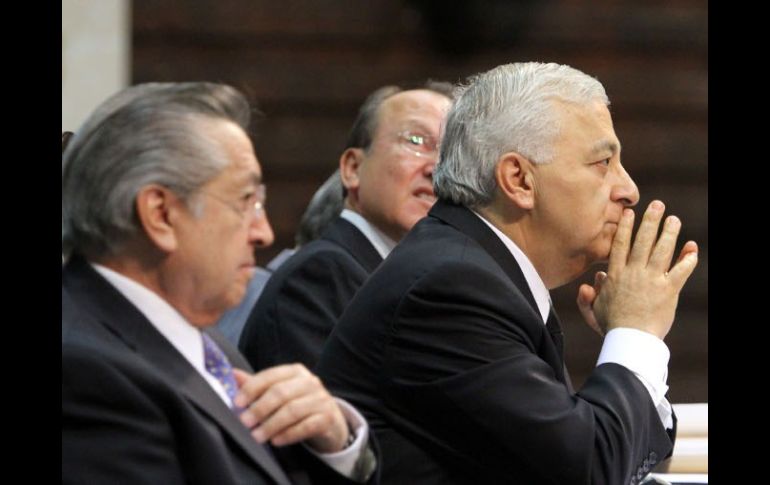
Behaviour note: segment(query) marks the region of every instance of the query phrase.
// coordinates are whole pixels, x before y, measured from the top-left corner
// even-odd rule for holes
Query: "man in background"
[[[301,218],[295,237],[295,247],[290,249],[284,249],[269,262],[264,268],[257,266],[247,288],[245,297],[239,305],[227,311],[217,323],[217,328],[233,344],[237,346],[244,326],[249,315],[271,275],[302,246],[318,238],[340,214],[343,205],[342,186],[338,169],[314,192],[314,194]]]
[[[346,188],[343,212],[319,239],[303,247],[273,274],[249,317],[240,340],[239,347],[252,365],[260,369],[283,363],[297,361],[311,367],[315,364],[325,341],[352,296],[412,226],[425,215],[435,201],[432,185],[432,174],[438,155],[437,151],[441,125],[450,103],[451,86],[445,83],[429,82],[422,88],[406,90],[393,86],[380,88],[369,96],[360,109],[339,162],[342,185]]]

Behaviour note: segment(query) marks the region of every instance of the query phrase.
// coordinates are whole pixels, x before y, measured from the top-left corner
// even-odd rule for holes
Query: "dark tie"
[[[564,362],[564,338],[558,318],[552,305],[551,305],[547,321],[546,322],[546,327],[557,349],[560,359]]]
[[[201,333],[204,349],[204,361],[206,370],[221,383],[230,399],[231,408],[236,409],[233,403],[234,398],[237,393],[237,386],[231,364],[223,352],[210,336],[205,333]]]
[[[563,375],[565,384],[570,393],[574,393],[574,389],[568,372],[564,358],[564,338],[558,317],[553,307],[551,305],[548,318],[546,322],[546,327],[557,350],[562,363]]]

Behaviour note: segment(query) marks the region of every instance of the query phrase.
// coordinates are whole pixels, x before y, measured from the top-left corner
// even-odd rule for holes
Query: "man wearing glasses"
[[[251,110],[244,96],[229,86],[206,83],[150,83],[127,88],[100,105],[79,130],[62,154],[62,253],[67,260],[62,269],[62,483],[160,483],[167,484],[256,483],[261,484],[320,483],[377,483],[376,463],[366,421],[350,405],[332,398],[317,378],[301,365],[278,366],[253,375],[241,354],[219,334],[208,330],[226,310],[240,302],[254,270],[254,249],[271,244],[274,234],[263,208],[264,194],[261,168],[246,132]]]
[[[438,157],[437,150],[441,124],[450,105],[452,86],[446,83],[428,82],[422,88],[407,90],[394,86],[383,87],[370,94],[360,109],[339,162],[345,197],[344,210],[322,237],[304,247],[272,275],[247,321],[239,343],[240,349],[255,368],[260,369],[287,362],[301,362],[311,368],[316,362],[326,339],[350,300],[360,286],[418,220],[424,217],[435,201],[432,183],[432,173]]]

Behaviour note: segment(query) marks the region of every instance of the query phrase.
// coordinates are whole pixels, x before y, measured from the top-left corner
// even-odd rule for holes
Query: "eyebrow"
[[[620,150],[620,144],[610,140],[601,140],[594,145],[590,153],[600,153],[608,151],[614,154],[618,153]]]
[[[239,192],[243,192],[259,185],[262,183],[262,176],[252,172],[247,173],[249,174],[242,175],[233,181],[232,189]]]
[[[402,126],[407,130],[411,131],[412,130],[424,132],[428,133],[433,130],[429,127],[427,123],[422,120],[414,118],[410,118],[405,121]]]

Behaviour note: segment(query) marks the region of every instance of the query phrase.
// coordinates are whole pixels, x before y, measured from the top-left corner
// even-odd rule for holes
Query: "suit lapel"
[[[465,207],[445,201],[438,200],[428,214],[454,227],[461,232],[475,240],[494,260],[524,296],[537,318],[542,321],[536,302],[522,271],[516,260],[505,245],[493,231],[471,211]],[[573,388],[564,361],[563,355],[559,350],[549,334],[547,338],[550,341],[558,362],[553,367],[556,377],[567,386],[572,394]],[[546,330],[546,335],[550,333]]]
[[[83,260],[75,259],[68,264],[63,275],[63,281],[75,299],[92,313],[108,330],[151,364],[158,372],[166,377],[174,388],[180,392],[202,412],[215,422],[267,473],[279,484],[291,483],[278,464],[263,446],[256,442],[237,417],[188,361],[155,328],[128,300]],[[222,340],[217,334],[216,339],[219,345]],[[228,345],[228,355],[234,351]],[[239,357],[238,364],[242,363]]]
[[[495,233],[477,216],[471,211],[465,207],[445,201],[439,200],[434,205],[429,214],[454,227],[475,240],[494,260],[522,293],[536,314],[540,315],[537,305],[522,271],[515,259],[508,249]]]
[[[375,248],[362,232],[351,223],[343,218],[338,217],[321,237],[345,248],[370,274],[374,271],[383,260]]]

